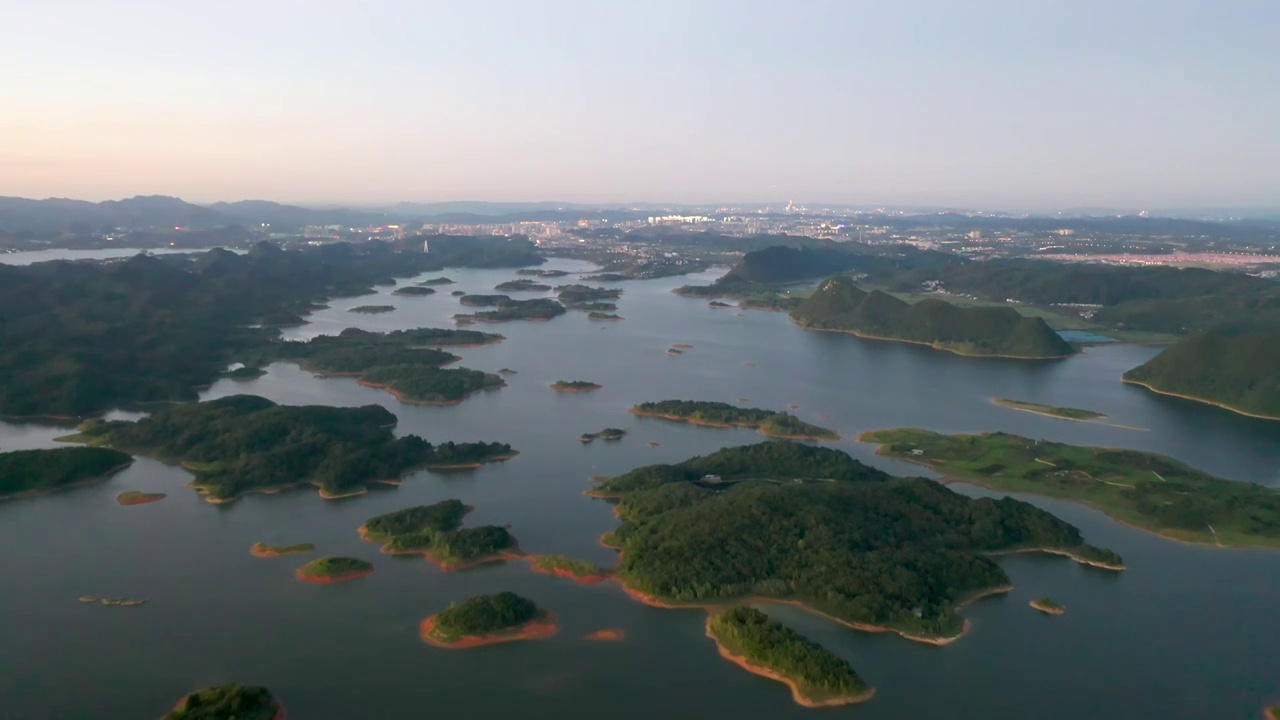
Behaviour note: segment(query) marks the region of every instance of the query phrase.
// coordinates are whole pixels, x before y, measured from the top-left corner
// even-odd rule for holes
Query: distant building
[[[430,252],[429,247],[429,240],[424,240],[423,243],[423,251],[424,253],[428,253]]]

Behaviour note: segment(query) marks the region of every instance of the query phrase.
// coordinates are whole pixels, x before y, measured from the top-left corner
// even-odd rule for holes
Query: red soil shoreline
[[[1061,615],[1065,613],[1065,608],[1059,607],[1054,607],[1040,604],[1039,600],[1033,600],[1029,602],[1029,606],[1043,613],[1053,615]]]
[[[426,618],[420,623],[419,634],[422,640],[436,647],[444,649],[465,649],[516,641],[544,639],[555,635],[560,629],[553,616],[548,612],[544,618],[538,618],[495,634],[480,636],[465,636],[454,642],[446,642],[438,640],[430,635],[434,628],[437,616],[433,615]]]
[[[116,497],[117,504],[123,506],[129,506],[147,504],[157,502],[164,499],[167,495],[163,493],[141,493],[135,496],[124,498],[127,493],[123,493]]]
[[[574,574],[567,570],[558,568],[552,569],[544,569],[537,566],[537,560],[545,556],[537,555],[526,555],[519,558],[529,561],[531,569],[535,573],[551,575],[568,579],[583,584],[597,584],[606,581],[611,577],[608,573],[596,575],[596,574],[580,576]]]
[[[720,656],[753,674],[783,683],[790,689],[794,702],[802,706],[811,708],[830,707],[860,703],[870,699],[874,696],[875,690],[871,688],[857,695],[837,696],[822,700],[814,700],[803,694],[795,681],[769,668],[751,663],[746,657],[733,654],[722,644],[712,631],[711,618],[708,617],[705,627],[705,635],[714,641]]]
[[[282,702],[273,698],[273,701],[277,711],[272,720],[286,720],[286,709]],[[173,707],[171,712],[182,711],[184,706],[191,694],[189,694],[181,699]],[[168,713],[160,719],[163,720],[168,717]]]
[[[585,639],[593,641],[606,642],[616,642],[624,640],[626,636],[625,630],[618,628],[605,628],[586,634]]]
[[[281,552],[264,544],[259,542],[250,547],[250,553],[253,557],[262,558],[273,558],[296,554],[302,554],[314,551],[314,547],[308,550],[294,550],[287,552]]]
[[[357,572],[342,575],[318,577],[304,575],[301,568],[295,572],[296,579],[300,581],[315,584],[332,584],[344,582],[364,577],[372,574],[373,568]]]

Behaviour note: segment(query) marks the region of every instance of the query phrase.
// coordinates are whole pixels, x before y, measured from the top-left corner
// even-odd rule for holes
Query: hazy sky
[[[166,193],[197,201],[252,198],[298,201],[562,200],[583,202],[777,200],[1005,207],[1274,205],[1280,203],[1280,0],[786,0],[593,0],[589,1],[271,0],[0,0],[0,196],[107,198]]]

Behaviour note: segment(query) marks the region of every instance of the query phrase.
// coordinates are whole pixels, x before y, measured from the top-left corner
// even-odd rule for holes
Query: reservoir
[[[369,516],[454,497],[476,507],[466,524],[507,524],[526,553],[561,553],[611,566],[615,555],[596,540],[618,524],[607,503],[583,496],[591,478],[764,439],[752,430],[699,427],[628,415],[632,404],[665,399],[715,400],[791,412],[844,437],[832,446],[898,475],[922,474],[922,468],[882,458],[852,438],[866,430],[914,426],[947,433],[1002,431],[1061,442],[1157,451],[1221,476],[1280,487],[1280,425],[1121,384],[1121,375],[1160,349],[1109,342],[1065,360],[1037,362],[967,358],[918,346],[802,330],[780,313],[718,308],[670,293],[678,285],[711,282],[715,271],[696,276],[621,283],[620,322],[593,322],[576,310],[550,321],[475,326],[507,337],[500,345],[454,349],[464,367],[492,372],[511,367],[508,385],[449,407],[409,406],[349,378],[319,378],[292,365],[276,364],[257,380],[219,380],[202,398],[253,393],[284,404],[383,405],[399,417],[396,432],[442,441],[508,441],[521,455],[477,470],[415,473],[399,486],[340,501],[323,501],[313,489],[246,497],[230,505],[212,506],[187,487],[185,471],[145,457],[107,483],[0,506],[0,718],[157,718],[189,690],[225,682],[266,685],[286,706],[291,720],[426,716],[552,718],[835,718],[860,720],[1034,718],[1039,720],[1255,718],[1280,692],[1280,552],[1188,546],[1127,527],[1079,504],[1022,496],[1079,527],[1087,542],[1119,551],[1130,570],[1115,575],[1055,557],[1016,555],[1001,560],[1016,589],[967,607],[971,633],[945,648],[855,631],[789,607],[766,606],[767,612],[846,658],[877,693],[864,705],[813,711],[794,705],[786,688],[723,661],[703,631],[705,612],[655,609],[631,601],[615,583],[581,585],[510,562],[450,574],[417,557],[388,557],[355,533]],[[504,590],[519,592],[555,613],[562,630],[550,639],[463,651],[438,650],[417,638],[418,622],[458,600]],[[450,326],[463,307],[447,291],[424,297],[392,296],[388,286],[373,295],[335,300],[286,335],[300,339],[353,327],[375,330]],[[342,585],[308,585],[294,580],[293,569],[320,555],[351,555],[374,563],[374,574]],[[1064,421],[994,406],[993,396],[1099,411],[1114,425]],[[67,428],[0,422],[0,451],[53,446]],[[459,282],[447,289],[488,294],[515,271],[451,269],[441,273]],[[262,560],[248,554],[252,544],[316,543],[318,553]],[[113,499],[126,489],[168,494],[162,502],[122,508]],[[77,602],[81,595],[148,598],[146,605],[117,608]],[[560,379],[593,381],[604,388],[587,394],[555,393],[547,386]],[[579,443],[578,435],[612,426],[630,430],[619,442]],[[1067,606],[1060,618],[1037,613],[1027,602],[1047,595]],[[613,626],[627,631],[622,643],[588,642],[586,633]],[[346,309],[369,304],[395,305],[391,313],[364,316]],[[588,272],[589,264],[556,259],[545,267]],[[694,346],[678,356],[665,352],[676,342]],[[970,486],[952,485],[961,493],[991,494]]]

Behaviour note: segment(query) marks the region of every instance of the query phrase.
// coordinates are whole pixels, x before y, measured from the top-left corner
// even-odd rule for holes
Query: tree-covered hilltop
[[[676,465],[649,466],[603,482],[602,490],[622,498],[617,511],[623,523],[604,540],[623,552],[615,575],[630,589],[670,603],[715,603],[751,595],[794,600],[845,621],[885,626],[915,637],[954,637],[963,625],[955,607],[969,598],[1008,585],[1008,577],[988,555],[1018,549],[1049,549],[1085,558],[1118,556],[1085,544],[1076,528],[1029,504],[1011,499],[969,498],[923,478],[892,478],[835,450],[778,441],[724,451]],[[726,479],[747,477],[762,479],[729,483]],[[702,472],[716,472],[720,478],[705,479]]]
[[[435,294],[436,290],[432,288],[418,285],[408,285],[394,290],[391,294],[401,296],[427,296]]]
[[[441,276],[424,280],[415,284],[422,286],[435,286],[455,284],[455,281],[448,277]]]
[[[494,594],[477,596],[452,605],[435,616],[434,631],[438,639],[447,642],[470,636],[480,636],[500,632],[537,619],[544,613],[534,601],[509,591]]]
[[[844,331],[875,338],[921,343],[965,355],[1003,356],[1029,359],[1061,357],[1072,354],[1075,350],[1039,317],[1025,317],[1009,307],[961,307],[933,298],[910,304],[878,290],[866,294],[847,277],[835,277],[824,282],[815,293],[792,312],[791,317],[805,328]]]
[[[516,320],[549,320],[566,312],[565,307],[554,299],[546,298],[536,298],[528,300],[510,300],[498,301],[496,309],[478,312],[470,316],[459,316],[487,322],[502,322]]]
[[[494,307],[514,301],[510,296],[502,294],[467,294],[460,296],[459,303],[466,306],[483,307]]]
[[[1274,488],[1218,478],[1161,455],[1124,449],[1083,447],[1038,440],[1002,433],[967,435],[944,435],[916,428],[869,432],[858,439],[882,445],[879,453],[924,464],[950,477],[970,479],[997,490],[1034,493],[1086,503],[1130,525],[1167,537],[1206,544],[1275,547],[1280,548],[1280,494]]]
[[[170,711],[160,720],[281,720],[285,717],[283,707],[265,687],[229,684],[201,689],[187,695]]]
[[[754,408],[746,408],[722,402],[700,401],[668,400],[642,403],[631,408],[630,413],[642,416],[649,416],[710,426],[734,426],[758,429],[761,433],[772,437],[801,439],[834,440],[840,438],[834,431],[804,422],[787,413]]]
[[[550,291],[553,287],[528,279],[518,279],[503,282],[497,285],[494,289],[501,292],[510,292],[514,291],[525,292],[539,292]]]
[[[554,390],[562,392],[582,392],[591,391],[604,387],[591,381],[576,380],[570,381],[561,379],[551,384],[550,387]]]
[[[116,471],[122,469],[132,461],[132,457],[125,453],[103,448],[76,448],[23,450],[0,453],[0,501],[14,495],[49,492],[65,489],[98,479],[105,480]]]
[[[596,439],[602,439],[608,441],[619,440],[628,433],[625,429],[609,427],[597,432],[591,433],[584,433],[579,436],[579,440],[585,443],[589,443]]]
[[[383,552],[394,554],[419,553],[449,569],[456,569],[497,559],[503,554],[516,551],[517,547],[514,537],[503,527],[490,525],[461,529],[462,519],[473,509],[453,499],[425,506],[411,507],[371,518],[359,529],[362,538],[381,543]]]
[[[619,299],[622,293],[622,289],[595,287],[579,284],[572,284],[556,287],[555,291],[561,302],[568,304],[578,304],[596,301],[606,301]]]
[[[662,464],[640,467],[618,476],[604,480],[591,494],[606,497],[619,497],[636,490],[653,488],[670,483],[701,482],[717,486],[729,482],[758,478],[790,482],[794,479],[856,481],[880,481],[890,478],[886,473],[857,461],[845,453],[832,449],[776,440],[744,446],[727,447],[706,456],[698,456],[676,464]]]
[[[594,564],[586,561],[575,559],[565,555],[541,555],[532,557],[533,567],[537,572],[567,576],[579,580],[602,580],[609,575],[609,571]]]
[[[309,562],[302,566],[296,571],[296,575],[299,579],[310,580],[324,580],[339,581],[369,574],[374,567],[371,563],[357,558],[336,556],[327,556]]]
[[[391,390],[401,401],[412,403],[443,404],[459,402],[470,394],[483,390],[502,386],[506,384],[499,375],[463,368],[443,369],[426,365],[403,364],[399,365],[380,365],[367,370],[359,376],[362,383]]]
[[[1124,381],[1144,385],[1155,391],[1219,405],[1240,413],[1280,420],[1280,323],[1272,325],[1224,326],[1190,335],[1169,347],[1146,363],[1125,373]]]
[[[857,674],[847,661],[754,608],[737,606],[711,615],[707,622],[707,631],[721,649],[730,656],[782,677],[792,687],[795,700],[807,706],[826,706],[854,703],[871,697],[871,689]]]
[[[246,492],[275,489],[307,482],[317,485],[325,495],[335,496],[359,491],[372,482],[397,479],[416,467],[484,462],[508,456],[513,452],[506,443],[431,444],[416,435],[394,437],[395,416],[380,406],[345,408],[318,406],[281,406],[261,397],[240,395],[203,402],[167,407],[137,421],[89,420],[69,440],[122,449],[180,462],[196,476],[191,484],[214,501],[227,502]]]
[[[218,249],[199,255],[136,256],[125,260],[97,262],[50,262],[24,266],[0,265],[0,414],[79,417],[138,402],[196,400],[198,387],[207,385],[240,356],[278,338],[278,331],[265,325],[273,318],[303,316],[326,298],[364,294],[382,278],[410,276],[448,264],[467,265],[490,260],[489,242],[459,243],[449,252],[437,252],[433,241],[432,253],[382,243],[338,244],[287,251],[263,242],[244,255]]]
[[[393,305],[362,305],[350,308],[348,312],[360,314],[380,314],[392,312],[396,309]]]

